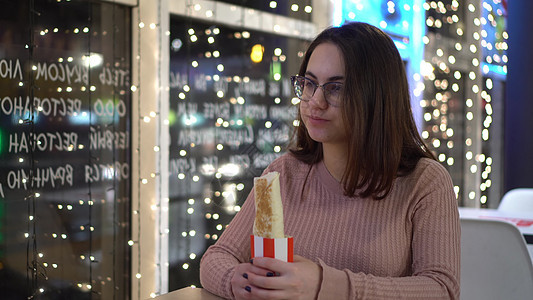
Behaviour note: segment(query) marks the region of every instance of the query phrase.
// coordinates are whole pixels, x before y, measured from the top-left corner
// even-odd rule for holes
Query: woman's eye
[[[340,84],[331,84],[328,90],[329,93],[334,94],[339,94],[342,90],[342,85]]]
[[[312,81],[307,80],[305,82],[305,86],[307,87],[311,87],[315,85],[311,82]]]

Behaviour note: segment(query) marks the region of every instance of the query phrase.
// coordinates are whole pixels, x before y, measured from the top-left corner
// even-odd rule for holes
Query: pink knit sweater
[[[315,261],[322,267],[322,282],[317,299],[459,299],[460,244],[460,229],[457,205],[450,176],[439,163],[429,159],[421,159],[413,173],[397,179],[390,194],[383,201],[363,198],[351,198],[344,196],[342,187],[330,174],[322,162],[312,166],[306,165],[287,153],[272,163],[264,172],[277,171],[281,174],[280,180],[284,211],[285,233],[294,237],[294,253]],[[203,255],[200,267],[200,277],[203,287],[209,291],[225,298],[233,298],[230,283],[236,264],[250,261],[250,241],[255,213],[253,191],[241,209],[216,243]]]

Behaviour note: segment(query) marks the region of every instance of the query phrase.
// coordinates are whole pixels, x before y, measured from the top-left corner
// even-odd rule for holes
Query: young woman
[[[202,258],[200,272],[201,282],[204,288],[225,298],[248,299],[459,299],[460,227],[456,200],[450,176],[427,149],[417,131],[411,112],[408,84],[402,60],[393,42],[384,32],[368,24],[355,22],[324,30],[309,46],[299,72],[292,80],[296,95],[301,100],[298,117],[300,124],[296,132],[295,144],[289,152],[272,163],[264,172],[279,171],[280,175],[286,234],[294,237],[294,264],[268,258],[256,258],[250,262],[250,237],[255,213],[253,192],[215,245],[209,248]]]

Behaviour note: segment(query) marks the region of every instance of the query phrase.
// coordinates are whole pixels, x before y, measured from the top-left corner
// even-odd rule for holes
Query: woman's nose
[[[328,104],[325,98],[325,96],[324,91],[322,87],[317,87],[313,95],[309,100],[309,104],[312,106],[314,106],[321,109],[326,109],[328,106]]]

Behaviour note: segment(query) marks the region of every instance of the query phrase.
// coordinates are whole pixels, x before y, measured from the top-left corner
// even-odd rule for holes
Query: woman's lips
[[[316,125],[323,124],[328,121],[328,120],[315,116],[308,116],[308,118],[311,123]]]

